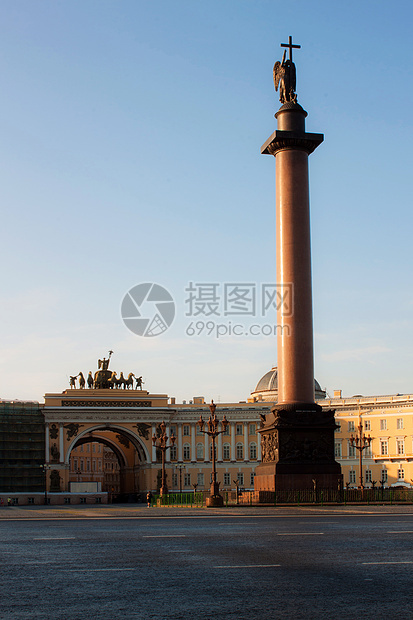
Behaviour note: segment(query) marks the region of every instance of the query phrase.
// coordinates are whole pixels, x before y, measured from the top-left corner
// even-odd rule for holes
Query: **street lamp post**
[[[44,475],[44,504],[46,505],[48,504],[47,487],[47,472],[48,468],[47,464],[41,464],[40,467],[41,468]]]
[[[210,491],[210,496],[206,501],[206,505],[214,507],[219,506],[223,506],[223,498],[219,492],[219,482],[217,482],[215,444],[215,439],[219,434],[224,433],[229,423],[225,416],[223,418],[221,424],[224,430],[218,431],[219,420],[216,418],[215,412],[216,406],[212,400],[209,406],[211,414],[207,423],[208,430],[204,431],[203,428],[205,423],[201,416],[198,422],[199,427],[201,432],[208,435],[212,440],[212,461],[213,465],[212,472],[212,479]]]
[[[182,470],[186,469],[184,465],[176,465],[175,468],[179,470],[179,484],[180,494],[182,494]]]
[[[364,491],[363,478],[362,465],[363,451],[369,447],[371,443],[372,439],[370,435],[366,436],[363,431],[361,415],[359,419],[359,424],[357,428],[357,433],[355,437],[352,432],[349,442],[355,449],[359,451],[359,489]]]
[[[170,438],[171,445],[167,445],[168,439],[166,432],[166,425],[164,421],[162,421],[158,428],[159,428],[160,433],[158,437],[155,433],[152,438],[153,445],[160,449],[162,454],[162,478],[160,491],[160,495],[162,496],[168,493],[166,482],[165,463],[165,454],[167,449],[171,448],[174,444],[176,439],[173,433]]]

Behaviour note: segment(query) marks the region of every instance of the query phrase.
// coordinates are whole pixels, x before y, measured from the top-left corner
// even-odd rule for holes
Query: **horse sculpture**
[[[136,389],[140,388],[139,389],[141,390],[143,389],[142,387],[143,383],[142,376],[138,377],[135,377],[136,381]]]
[[[75,376],[70,376],[69,383],[70,381],[70,387],[71,389],[75,388],[76,390],[76,383],[77,375]]]
[[[117,378],[114,385],[119,389],[123,386],[124,386],[125,380],[123,373],[124,372],[121,372],[118,380]]]
[[[79,380],[79,388],[84,390],[86,382],[84,376],[82,372],[79,372],[78,376]]]
[[[93,376],[91,371],[90,370],[88,376],[87,381],[88,387],[89,389],[93,388],[94,381]]]
[[[132,388],[133,390],[133,381],[135,377],[136,376],[132,373],[129,373],[128,378],[124,380],[124,389],[128,389]]]

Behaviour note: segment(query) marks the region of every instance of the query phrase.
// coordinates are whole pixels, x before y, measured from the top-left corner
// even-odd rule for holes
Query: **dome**
[[[278,395],[278,373],[276,365],[262,377],[258,382],[255,389],[251,394],[254,400],[272,401],[277,401]],[[315,395],[315,400],[323,399],[326,397],[326,393],[321,387],[316,379],[314,379]]]

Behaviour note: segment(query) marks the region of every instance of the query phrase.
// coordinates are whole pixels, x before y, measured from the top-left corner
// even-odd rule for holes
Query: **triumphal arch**
[[[168,426],[175,411],[168,407],[168,397],[164,394],[152,394],[143,389],[142,378],[133,373],[117,373],[109,368],[111,352],[108,359],[98,360],[98,369],[94,374],[90,371],[86,380],[84,372],[70,378],[70,388],[60,393],[46,393],[44,407],[47,490],[54,492],[70,492],[70,457],[73,450],[84,444],[97,443],[108,447],[115,453],[120,467],[121,479],[121,492],[126,493],[135,493],[150,488],[156,488],[156,478],[158,471],[156,450],[153,446],[152,439],[163,420]]]

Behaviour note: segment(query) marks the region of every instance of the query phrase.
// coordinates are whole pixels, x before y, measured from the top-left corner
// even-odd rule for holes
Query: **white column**
[[[156,463],[156,446],[152,445],[152,454],[151,461],[152,463]],[[156,425],[154,424],[152,424],[152,431],[151,440],[154,435],[156,435]]]
[[[231,422],[230,424],[231,440],[231,461],[234,462],[236,461],[235,442],[235,422]]]
[[[222,462],[223,460],[222,447],[223,443],[222,438],[222,432],[219,436],[218,434],[218,448],[217,457],[217,461]]]
[[[196,462],[196,425],[195,423],[191,423],[191,460],[192,462]]]
[[[244,461],[249,461],[249,454],[248,435],[248,423],[246,422],[244,422]]]
[[[182,435],[182,423],[178,423],[178,462],[182,462],[183,460],[183,454]]]
[[[59,441],[60,439],[59,447],[60,455],[59,459],[60,463],[64,462],[64,432],[63,423],[59,423]]]
[[[205,450],[204,458],[204,462],[209,462],[210,458],[209,457],[209,437],[206,433],[204,436],[204,452]]]

